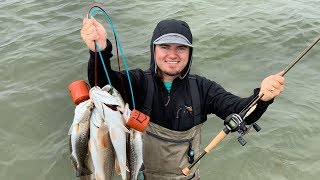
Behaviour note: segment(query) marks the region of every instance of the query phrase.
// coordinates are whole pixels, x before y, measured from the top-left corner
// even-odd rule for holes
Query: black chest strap
[[[200,96],[198,87],[196,79],[197,78],[193,75],[189,75],[188,77],[190,90],[191,94],[193,111],[194,121],[194,125],[197,125],[201,123],[201,109]],[[152,111],[152,107],[154,92],[154,83],[152,74],[150,70],[147,70],[145,73],[147,80],[147,91],[143,107],[141,110],[144,113],[150,116]]]
[[[150,117],[151,115],[153,99],[154,91],[154,84],[152,75],[151,70],[147,70],[145,73],[145,74],[147,78],[147,93],[145,94],[146,96],[144,101],[143,108],[141,110],[142,112]]]
[[[190,90],[191,94],[193,110],[194,121],[194,125],[197,125],[201,123],[201,110],[200,95],[196,78],[194,75],[189,75],[188,77]]]

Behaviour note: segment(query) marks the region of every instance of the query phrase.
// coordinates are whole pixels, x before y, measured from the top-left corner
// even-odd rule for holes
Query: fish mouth
[[[114,111],[118,111],[118,107],[117,109],[118,106],[117,105],[105,104],[104,102],[104,106],[105,105],[109,108]]]

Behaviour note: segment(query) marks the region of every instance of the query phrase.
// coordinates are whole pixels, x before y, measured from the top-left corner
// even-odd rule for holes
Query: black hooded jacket
[[[150,45],[151,53],[150,69],[153,82],[148,82],[147,73],[140,69],[134,69],[129,71],[132,86],[134,93],[136,110],[142,111],[148,92],[148,83],[153,83],[154,89],[152,108],[150,116],[152,122],[172,130],[185,131],[200,123],[195,122],[192,113],[188,107],[193,107],[189,82],[187,77],[192,63],[192,47],[188,64],[182,72],[181,76],[177,78],[173,81],[170,93],[167,90],[157,73],[157,68],[154,59],[154,48],[153,41],[157,38],[164,34],[171,33],[177,33],[185,36],[192,44],[192,35],[189,27],[186,22],[175,20],[164,20],[159,23],[154,30]],[[223,119],[233,113],[239,113],[258,93],[260,89],[255,89],[252,96],[245,98],[241,98],[228,92],[217,83],[200,76],[195,75],[200,97],[201,111],[201,123],[207,121],[207,114],[214,114]],[[110,64],[110,59],[112,56],[112,43],[107,39],[107,48],[101,52],[112,84],[121,94],[125,101],[129,103],[131,108],[133,108],[128,80],[128,77],[125,71],[119,72],[112,70]],[[258,120],[266,110],[268,105],[272,102],[265,102],[258,100],[257,107],[246,119],[247,123],[252,123]],[[98,54],[97,55],[97,85],[102,87],[108,83],[104,69]],[[88,64],[88,78],[91,86],[95,86],[95,59],[96,53],[90,51],[90,58]]]

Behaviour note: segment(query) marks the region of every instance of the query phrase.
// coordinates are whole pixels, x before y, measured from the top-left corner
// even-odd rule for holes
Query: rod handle
[[[227,132],[226,134],[224,130],[221,130],[223,131],[219,131],[221,132],[216,136],[214,138],[210,143],[204,150],[207,154],[208,153],[219,143],[227,136]]]
[[[185,167],[182,171],[183,175],[187,176],[190,172],[190,168],[189,167]]]

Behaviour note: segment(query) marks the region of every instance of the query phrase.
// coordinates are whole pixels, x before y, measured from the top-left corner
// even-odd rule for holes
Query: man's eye
[[[183,46],[179,47],[178,48],[179,51],[183,51],[187,50],[187,47]]]
[[[169,47],[164,45],[159,47],[163,49],[168,49]]]

